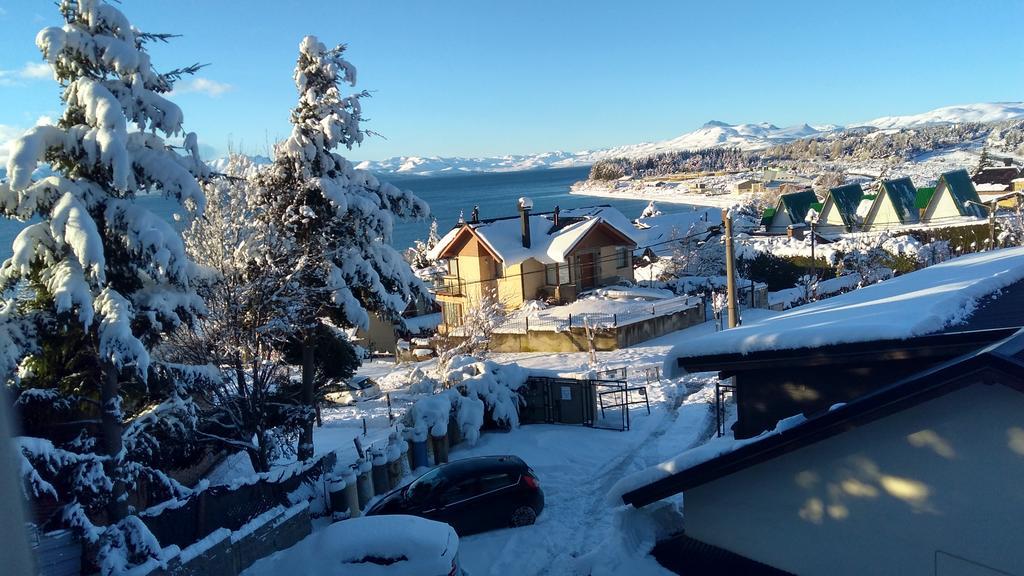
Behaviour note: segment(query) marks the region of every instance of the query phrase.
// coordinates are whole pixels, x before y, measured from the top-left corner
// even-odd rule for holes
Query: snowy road
[[[514,454],[521,457],[539,474],[547,505],[534,526],[496,531],[463,538],[461,553],[464,565],[474,576],[512,574],[574,574],[577,558],[595,549],[606,538],[613,519],[605,503],[605,495],[614,483],[624,475],[657,462],[697,442],[709,432],[710,408],[706,396],[698,392],[679,408],[679,404],[689,392],[682,381],[651,386],[652,413],[648,416],[645,410],[633,410],[633,430],[621,432],[562,425],[528,425],[507,434],[484,434],[475,447],[456,450],[452,458],[497,454]]]

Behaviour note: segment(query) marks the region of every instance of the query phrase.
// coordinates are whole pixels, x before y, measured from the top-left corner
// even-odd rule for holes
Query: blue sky
[[[347,154],[352,159],[381,159],[397,155],[484,155],[591,149],[673,137],[714,119],[730,122],[845,123],[963,103],[1024,100],[1024,47],[1017,32],[1024,13],[1022,0],[965,2],[931,1],[788,2],[682,1],[491,1],[311,0],[230,2],[215,0],[123,0],[120,7],[139,29],[183,34],[169,45],[152,49],[158,70],[196,62],[209,63],[190,90],[173,98],[185,111],[187,125],[216,156],[232,145],[246,153],[266,153],[272,142],[288,134],[287,115],[296,98],[290,75],[301,36],[315,33],[324,43],[349,43],[349,58],[359,69],[359,86],[375,93],[364,105],[369,128],[384,135]],[[0,139],[60,110],[57,85],[32,65],[41,61],[33,39],[40,27],[60,24],[53,2],[34,0],[0,1]]]

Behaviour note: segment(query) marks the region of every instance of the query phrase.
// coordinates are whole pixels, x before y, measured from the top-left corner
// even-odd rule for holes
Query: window
[[[449,326],[458,326],[462,324],[462,307],[460,304],[449,302],[443,302],[442,305],[443,319],[445,324]]]
[[[491,474],[480,477],[480,492],[485,493],[509,487],[516,483],[516,479],[507,473],[499,473],[497,474]]]
[[[631,251],[626,247],[621,246],[616,248],[617,262],[617,269],[626,268],[630,266],[631,262]]]
[[[440,502],[445,505],[456,503],[471,498],[480,494],[478,478],[470,478],[455,483],[444,489],[440,497]]]
[[[494,270],[494,278],[503,278],[504,274],[503,267],[501,262],[497,260],[493,260]]]
[[[546,284],[551,286],[568,284],[571,282],[570,267],[566,264],[549,264],[545,266],[545,278]]]

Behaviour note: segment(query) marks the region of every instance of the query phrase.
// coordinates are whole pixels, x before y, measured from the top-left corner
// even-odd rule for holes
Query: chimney
[[[530,248],[531,244],[531,236],[529,218],[530,212],[533,207],[533,201],[525,196],[518,199],[518,206],[520,214],[522,241],[522,246],[525,248]]]
[[[475,204],[471,213],[471,223],[478,223],[479,221],[479,207]]]
[[[559,225],[559,220],[560,206],[556,205],[553,212],[553,228],[557,229]]]

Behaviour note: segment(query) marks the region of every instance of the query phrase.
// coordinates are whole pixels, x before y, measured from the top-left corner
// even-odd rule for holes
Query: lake
[[[480,219],[517,215],[517,199],[524,196],[534,200],[534,212],[552,211],[556,205],[563,209],[597,205],[612,205],[631,219],[637,218],[649,202],[644,200],[612,199],[570,194],[570,186],[575,182],[587,179],[590,167],[575,167],[514,172],[468,174],[422,177],[383,177],[401,188],[410,190],[430,204],[433,217],[437,218],[439,231],[442,235],[457,223],[461,212],[467,220],[474,206],[479,206]],[[402,222],[395,226],[393,244],[401,249],[412,245],[415,240],[425,238],[429,227],[429,222],[414,223]],[[659,204],[659,209],[666,213],[692,210],[691,206],[676,204]]]
[[[644,200],[602,198],[569,194],[572,183],[588,178],[589,167],[568,168],[514,172],[462,174],[448,176],[408,177],[386,175],[381,177],[403,189],[411,190],[430,205],[432,214],[438,221],[439,230],[442,235],[457,223],[461,211],[467,219],[474,206],[479,206],[481,219],[517,215],[517,198],[525,196],[533,199],[535,212],[551,211],[555,206],[570,208],[607,204],[615,207],[631,219],[638,217],[647,204]],[[418,222],[396,222],[392,244],[400,250],[410,247],[415,240],[426,238],[429,226],[429,220]],[[13,240],[24,224],[0,218],[0,261],[10,257]],[[174,201],[157,195],[139,198],[139,202],[170,220],[172,211],[177,205]],[[667,213],[689,211],[692,207],[680,204],[661,203],[658,208]]]

